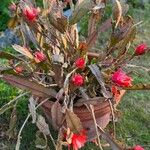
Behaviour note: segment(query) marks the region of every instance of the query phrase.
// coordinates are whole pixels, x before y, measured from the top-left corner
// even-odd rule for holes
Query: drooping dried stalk
[[[115,117],[113,105],[111,101],[112,100],[108,100],[110,105],[112,118],[113,126],[113,132],[114,136],[113,134],[114,138],[116,138],[116,134],[115,121]]]
[[[17,141],[16,145],[15,150],[19,150],[20,149],[21,137],[22,132],[27,122],[31,115],[31,113],[29,113],[24,122],[20,129],[18,134]],[[46,99],[40,103],[36,106],[35,111],[37,109],[48,100],[48,98]],[[54,144],[54,146],[55,146],[55,145]]]
[[[110,136],[106,133],[104,131],[100,126],[96,126],[98,127],[98,131],[99,131],[103,139],[107,141],[110,145],[112,149],[113,150],[122,150],[122,149]]]
[[[102,146],[100,141],[99,134],[97,126],[98,126],[96,121],[95,112],[94,114],[94,109],[93,105],[90,105],[90,108],[93,119],[94,123],[97,136],[99,148],[102,150],[103,150]]]
[[[0,116],[2,114],[7,110],[13,107],[12,104],[17,101],[22,97],[30,93],[28,92],[24,92],[26,93],[21,94],[14,99],[10,101],[6,104],[1,107],[0,110]]]

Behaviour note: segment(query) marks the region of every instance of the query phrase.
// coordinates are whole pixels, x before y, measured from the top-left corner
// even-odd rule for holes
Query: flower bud
[[[83,58],[78,58],[75,62],[75,66],[78,68],[83,69],[85,66],[85,59]]]
[[[18,66],[16,67],[15,68],[15,72],[18,74],[22,73],[24,69],[22,68],[24,67]]]
[[[77,86],[82,86],[84,82],[84,77],[79,74],[76,74],[72,76],[72,83]]]
[[[136,47],[135,51],[135,55],[143,55],[145,52],[147,48],[147,45],[145,44],[140,44],[140,45]]]
[[[45,54],[42,52],[38,51],[34,53],[35,59],[35,60],[37,63],[45,61],[47,59]]]

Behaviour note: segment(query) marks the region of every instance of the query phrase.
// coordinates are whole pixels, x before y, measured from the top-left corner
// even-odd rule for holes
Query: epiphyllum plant
[[[1,67],[1,79],[21,89],[29,91],[32,95],[29,101],[29,107],[30,113],[24,123],[18,135],[16,149],[19,149],[21,134],[23,128],[29,117],[32,116],[32,122],[36,124],[40,131],[37,135],[38,140],[42,138],[39,134],[43,133],[45,140],[50,136],[56,149],[62,149],[63,145],[68,145],[72,149],[77,150],[82,147],[86,142],[97,138],[100,150],[104,146],[100,144],[99,135],[109,143],[112,149],[116,150],[123,149],[103,130],[112,119],[115,133],[115,117],[116,106],[120,100],[125,90],[149,88],[149,86],[145,85],[137,86],[132,83],[133,80],[125,68],[127,62],[147,52],[148,48],[145,44],[139,45],[132,53],[129,48],[135,37],[136,29],[136,25],[131,17],[126,15],[127,9],[126,5],[116,0],[113,6],[113,14],[103,22],[101,21],[105,8],[107,4],[105,0],[79,0],[75,6],[71,1],[67,1],[70,5],[73,13],[69,18],[65,17],[63,13],[64,4],[62,1],[54,0],[49,1],[43,0],[43,7],[37,8],[35,2],[30,0],[23,1],[21,0],[15,5],[15,9],[11,10],[14,16],[9,24],[10,28],[17,24],[18,33],[22,39],[22,44],[11,46],[19,53],[12,54],[5,52],[0,52],[0,57],[8,60],[8,67]],[[94,48],[94,46],[99,34],[111,29],[110,39],[106,48],[95,53],[91,52]],[[80,40],[77,28],[77,24],[88,11],[90,16],[88,22],[88,35],[84,40]],[[52,137],[47,124],[43,116],[39,115],[37,111],[38,108],[41,108],[46,116],[48,121],[52,124],[54,129],[59,130],[57,143]],[[15,103],[12,101],[0,110],[4,112],[9,105]],[[38,143],[36,147],[42,147]]]

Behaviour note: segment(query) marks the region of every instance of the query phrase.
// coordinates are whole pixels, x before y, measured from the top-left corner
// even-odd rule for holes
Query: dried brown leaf
[[[55,83],[60,87],[64,86],[63,85],[63,69],[61,64],[53,64],[53,70],[55,74],[54,77]]]
[[[94,7],[94,2],[90,0],[82,0],[80,4],[79,2],[76,6],[74,11],[72,15],[69,19],[69,24],[72,25],[80,21],[81,18],[89,11]]]
[[[37,116],[37,120],[36,124],[39,130],[45,135],[49,135],[50,133],[49,127],[47,123],[46,122],[44,117],[40,115]]]
[[[115,29],[117,27],[122,17],[122,8],[121,3],[117,0],[115,0],[114,9],[113,10],[113,14],[115,21],[116,25],[115,23]]]
[[[51,112],[52,120],[52,124],[54,128],[54,129],[58,130],[61,126],[62,125],[63,117],[64,116],[62,112],[62,108],[59,102],[57,101],[52,105]]]
[[[96,64],[92,64],[94,65],[89,65],[89,67],[91,71],[96,78],[98,82],[101,86],[101,90],[104,97],[107,98],[111,98],[112,96],[109,91],[108,92],[105,86],[105,83],[103,77],[103,76],[99,68]]]
[[[111,27],[111,19],[107,19],[100,27],[100,28],[96,30],[96,31],[92,33],[90,37],[88,38],[87,43],[87,49],[90,50],[90,49],[95,43],[97,39],[99,34],[106,31],[107,30]]]
[[[8,27],[14,29],[18,24],[18,20],[17,15],[15,16],[9,20],[8,25]]]
[[[28,90],[31,91],[32,94],[36,96],[45,98],[48,97],[56,97],[56,93],[54,89],[48,88],[46,88],[39,84],[35,82],[34,82],[22,77],[11,75],[6,75],[6,74],[0,78],[2,78],[2,79],[6,81],[12,85],[22,89],[24,90]]]
[[[10,139],[15,138],[17,135],[17,130],[16,129],[17,125],[16,127],[17,123],[17,114],[16,107],[14,107],[13,111],[12,111],[9,125],[9,129],[8,129],[7,133],[6,133],[9,138]]]
[[[23,47],[22,47],[19,45],[15,44],[11,46],[17,51],[25,56],[26,56],[31,59],[35,58],[34,57],[29,51],[27,48]]]
[[[32,123],[35,123],[36,121],[36,99],[35,101],[32,95],[29,100],[30,104],[28,105],[30,113],[31,113],[32,119]]]
[[[75,112],[70,111],[72,110],[66,109],[66,117],[67,127],[71,129],[71,131],[75,133],[78,132],[78,133],[83,129],[82,124],[80,120],[77,116],[77,115],[73,113]]]
[[[48,150],[47,145],[47,141],[46,136],[43,137],[42,133],[39,131],[37,131],[36,134],[36,138],[35,142],[36,148],[41,149]]]

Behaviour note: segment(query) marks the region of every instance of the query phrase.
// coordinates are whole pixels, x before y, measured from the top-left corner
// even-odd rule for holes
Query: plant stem
[[[103,150],[102,146],[100,141],[99,134],[98,130],[95,116],[94,112],[94,108],[93,105],[90,105],[90,107],[93,119],[94,123],[97,136],[98,142],[98,143],[100,150]]]

